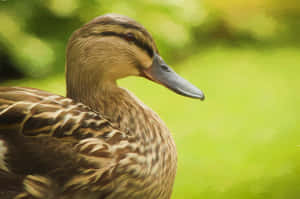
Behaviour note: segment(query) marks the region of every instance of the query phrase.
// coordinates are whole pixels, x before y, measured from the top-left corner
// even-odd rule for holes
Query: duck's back
[[[91,186],[96,185],[97,181],[112,177],[107,172],[116,165],[112,158],[118,157],[118,152],[112,150],[110,143],[114,142],[116,144],[121,141],[126,139],[125,135],[117,130],[112,128],[110,123],[101,117],[101,115],[92,111],[86,106],[80,103],[75,103],[73,100],[35,89],[23,88],[8,88],[2,87],[0,90],[0,170],[0,184],[5,180],[11,180],[11,184],[5,187],[1,185],[0,192],[4,195],[8,195],[8,189],[12,195],[14,191],[20,191],[24,185],[25,189],[23,191],[28,192],[37,198],[43,198],[43,195],[53,195],[56,193],[38,193],[41,192],[56,192],[72,190],[77,190],[89,183]],[[39,186],[43,181],[46,185]],[[25,183],[22,187],[18,186]],[[34,186],[36,190],[32,191]]]
[[[77,103],[70,99],[43,91],[29,88],[11,87],[0,87],[0,199],[10,199],[17,195],[21,198],[66,199],[84,196],[90,198],[169,198],[171,191],[162,187],[162,177],[160,172],[154,173],[150,171],[155,166],[140,154],[147,154],[147,151],[140,151],[136,138],[113,128],[111,123],[98,113],[81,103]],[[173,178],[172,182],[167,185],[172,186]]]

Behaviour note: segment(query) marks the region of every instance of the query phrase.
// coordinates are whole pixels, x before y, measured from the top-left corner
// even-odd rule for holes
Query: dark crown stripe
[[[99,21],[101,22],[97,22],[96,24],[105,25],[115,25],[120,26],[127,29],[134,29],[143,33],[143,34],[151,39],[151,37],[149,33],[142,27],[131,23],[124,23],[117,21]]]

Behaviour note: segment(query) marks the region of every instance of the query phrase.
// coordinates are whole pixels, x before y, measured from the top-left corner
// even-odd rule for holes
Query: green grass
[[[223,47],[216,47],[194,55],[176,66],[177,72],[201,88],[205,93],[207,97],[204,102],[179,96],[160,86],[140,78],[129,78],[119,81],[121,85],[132,91],[159,114],[172,131],[176,141],[179,158],[178,170],[172,199],[200,198],[207,199],[270,199],[296,199],[300,197],[300,81],[300,49],[294,48],[261,49],[247,48],[236,49]],[[65,87],[63,75],[41,80],[28,80],[6,83],[10,85],[29,86],[48,90],[57,93],[64,94]]]

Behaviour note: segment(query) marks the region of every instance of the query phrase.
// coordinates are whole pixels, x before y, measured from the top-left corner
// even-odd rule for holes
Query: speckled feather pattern
[[[79,198],[96,199],[121,199],[126,198],[137,199],[142,198],[155,199],[159,198],[164,199],[170,198],[176,171],[176,152],[173,140],[167,128],[157,115],[138,100],[126,90],[122,90],[123,97],[117,96],[109,100],[105,95],[106,103],[118,103],[118,106],[114,106],[110,106],[98,100],[97,109],[92,108],[76,102],[71,99],[35,89],[15,87],[0,87],[0,194],[5,195],[5,191],[11,190],[4,199],[8,198],[23,199],[75,199]],[[4,189],[1,188],[1,181],[5,180],[3,172],[8,179],[18,176],[13,182]],[[109,107],[115,107],[111,111]]]

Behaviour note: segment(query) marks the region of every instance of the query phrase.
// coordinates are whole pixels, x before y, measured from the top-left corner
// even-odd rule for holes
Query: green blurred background
[[[65,46],[69,37],[73,31],[94,17],[111,12],[126,15],[139,21],[152,33],[163,57],[180,74],[198,86],[205,92],[207,99],[203,102],[178,96],[160,86],[139,78],[129,78],[119,81],[121,85],[128,88],[159,114],[172,131],[176,141],[179,158],[178,172],[172,199],[200,198],[211,199],[300,199],[300,78],[300,0],[294,0],[205,0],[201,1],[197,0],[91,0],[87,1],[73,0],[0,0],[0,85],[13,85],[35,87],[64,95],[65,91],[64,78],[64,66]]]

